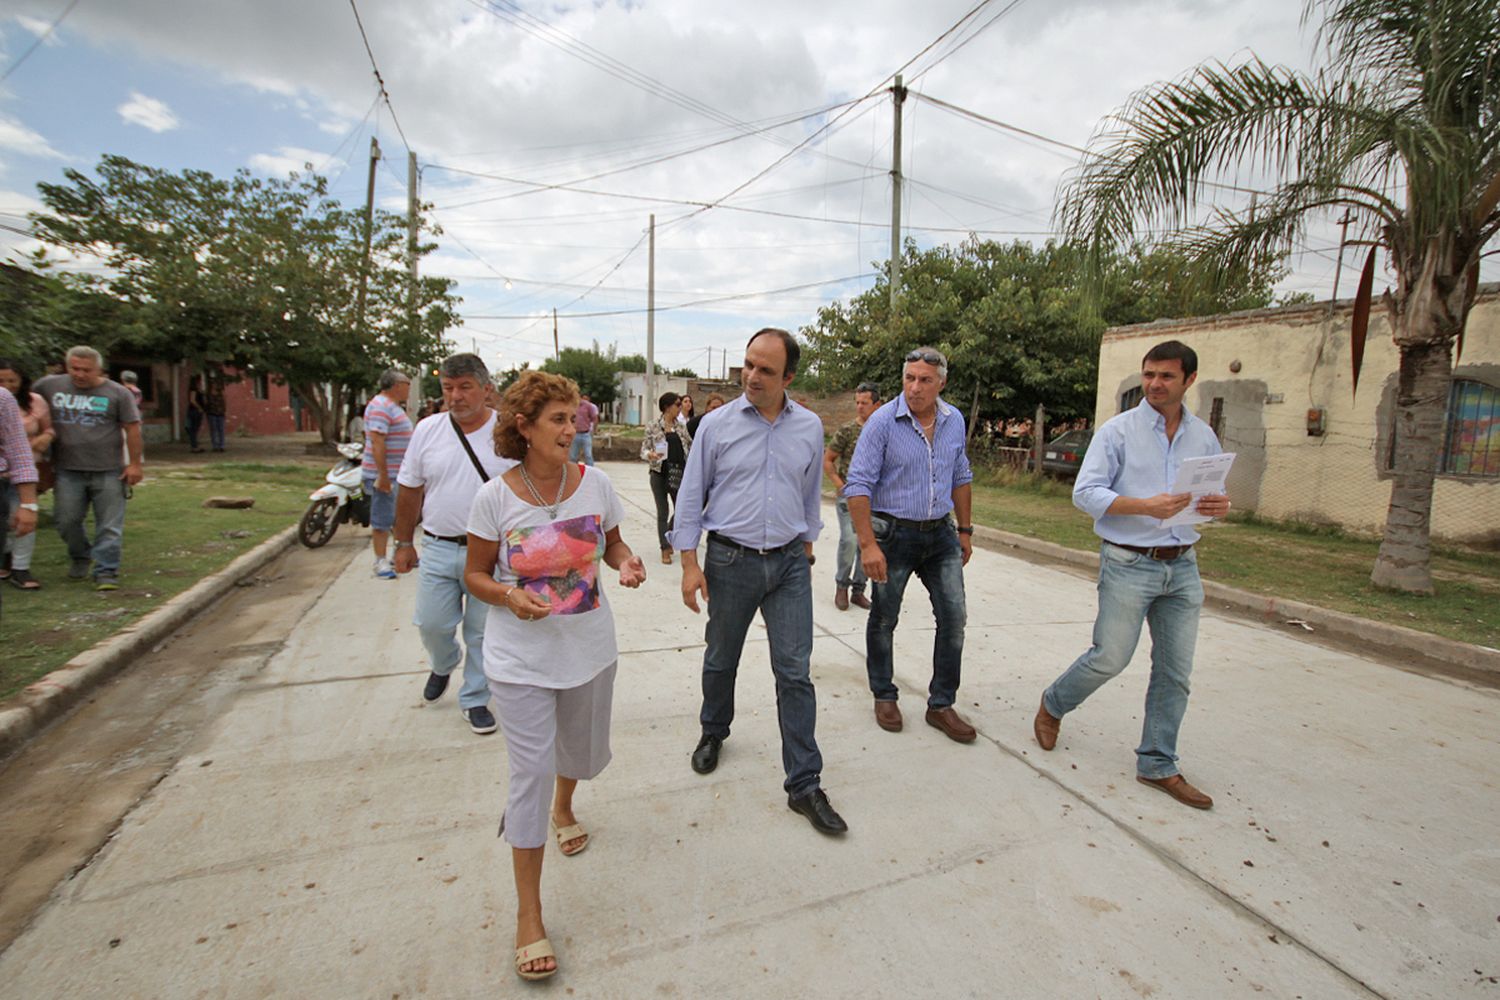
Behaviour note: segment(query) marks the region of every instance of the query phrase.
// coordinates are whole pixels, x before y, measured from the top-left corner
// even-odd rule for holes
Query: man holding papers
[[[1143,400],[1138,406],[1107,421],[1096,432],[1075,482],[1074,504],[1092,517],[1101,540],[1098,611],[1091,646],[1043,694],[1033,729],[1039,745],[1048,752],[1055,747],[1062,718],[1125,668],[1136,648],[1143,620],[1148,624],[1152,640],[1151,667],[1141,744],[1137,751],[1137,780],[1163,791],[1188,807],[1211,809],[1213,799],[1188,783],[1177,768],[1177,737],[1185,711],[1203,592],[1193,548],[1200,535],[1188,524],[1223,516],[1230,506],[1227,496],[1215,493],[1198,496],[1178,478],[1184,461],[1221,454],[1214,432],[1181,404],[1196,377],[1197,358],[1194,350],[1175,340],[1153,346],[1142,361]],[[1190,469],[1184,479],[1220,483],[1227,468]]]

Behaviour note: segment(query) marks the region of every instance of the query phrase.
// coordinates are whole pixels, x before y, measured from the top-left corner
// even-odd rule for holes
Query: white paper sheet
[[[1205,495],[1225,494],[1227,477],[1237,453],[1222,453],[1217,455],[1184,459],[1179,468],[1171,490],[1173,494],[1192,493],[1193,499],[1185,509],[1172,517],[1160,521],[1162,527],[1202,523],[1213,519],[1196,511],[1197,501]]]

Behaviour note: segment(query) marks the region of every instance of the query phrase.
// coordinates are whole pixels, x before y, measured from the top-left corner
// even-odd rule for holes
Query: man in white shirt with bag
[[[467,551],[467,527],[473,499],[482,485],[517,463],[497,456],[494,444],[495,412],[485,404],[492,384],[488,370],[478,355],[460,352],[443,360],[439,372],[446,411],[423,419],[414,430],[397,478],[400,488],[393,534],[395,549],[394,567],[399,575],[420,568],[414,620],[431,663],[423,694],[424,702],[435,703],[445,691],[452,671],[463,662],[463,682],[458,697],[460,708],[472,731],[483,736],[498,728],[489,706],[489,689],[483,666],[483,641],[487,606],[469,593],[463,581]],[[414,538],[420,522],[423,543],[419,561]],[[456,636],[462,625],[462,649]]]

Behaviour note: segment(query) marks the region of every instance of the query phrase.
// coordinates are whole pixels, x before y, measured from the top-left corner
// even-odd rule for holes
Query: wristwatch
[[[972,536],[974,533],[974,528],[971,526],[960,526],[955,529],[958,533]]]
[[[415,547],[413,541],[393,540],[394,545],[397,549],[408,547]]]
[[[19,503],[19,509],[34,512],[39,512],[39,504],[35,503]]]

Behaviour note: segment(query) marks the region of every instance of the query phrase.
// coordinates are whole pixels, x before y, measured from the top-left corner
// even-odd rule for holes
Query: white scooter
[[[350,442],[337,445],[337,449],[342,458],[326,475],[326,484],[310,494],[311,503],[298,524],[298,540],[309,549],[326,545],[334,535],[339,524],[348,521],[367,527],[370,523],[370,498],[364,493],[361,468],[363,443]]]

